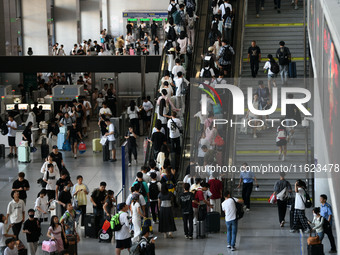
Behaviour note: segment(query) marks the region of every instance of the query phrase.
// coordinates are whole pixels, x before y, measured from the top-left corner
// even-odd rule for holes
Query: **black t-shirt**
[[[65,192],[66,191],[62,191],[59,193],[58,200],[60,201],[66,205],[69,203],[71,203],[72,196],[71,195],[69,191]]]
[[[63,191],[64,187],[68,185],[69,181],[67,177],[65,179],[59,178],[56,183],[57,187],[58,185],[58,190],[59,192]]]
[[[132,26],[129,22],[126,27],[127,31],[127,33],[131,33],[132,35]]]
[[[155,49],[159,49],[159,42],[155,40],[153,41]]]
[[[12,189],[18,189],[22,187],[23,188],[28,188],[30,187],[29,183],[25,178],[23,181],[19,181],[17,178],[17,180],[13,182]],[[27,197],[26,191],[25,190],[21,190],[20,192],[19,190],[19,199],[26,199]]]
[[[62,155],[59,151],[56,155],[54,152],[51,152],[50,155],[51,156],[53,161],[55,161],[59,169],[60,172],[62,169],[62,163],[61,163],[63,159]]]
[[[85,54],[84,50],[80,49],[77,51],[78,56],[79,55],[85,55]]]
[[[186,193],[181,194],[180,199],[181,206],[183,214],[191,214],[193,213],[192,202],[194,200],[194,196],[193,193],[189,192],[184,192]]]
[[[30,234],[26,233],[27,241],[28,242],[37,242],[39,239],[41,232],[41,230],[39,222],[36,218],[33,220],[27,219],[24,224],[23,229],[23,230],[27,230],[31,233]]]
[[[32,133],[31,129],[27,128],[23,131],[23,135],[27,138],[25,139],[23,138],[24,141],[28,141],[28,146],[31,146],[32,139],[31,137]]]
[[[160,151],[161,147],[164,143],[165,141],[166,143],[166,136],[161,132],[156,132],[152,134],[151,140],[153,144],[154,150],[159,151]]]
[[[96,208],[98,209],[102,209],[103,207],[104,201],[107,194],[107,191],[106,190],[102,191],[98,190],[100,189],[95,189],[92,193],[91,198],[92,196],[93,201],[95,202],[97,206]]]
[[[249,47],[248,52],[249,56],[250,54],[250,59],[252,60],[256,60],[255,61],[259,59],[259,54],[261,54],[261,51],[259,47],[257,46],[253,47]]]
[[[70,138],[72,137],[74,139],[78,139],[76,140],[80,139],[78,132],[80,132],[79,126],[78,128],[77,126],[75,127],[72,126],[70,129]]]
[[[128,131],[126,135],[127,136],[129,136],[128,140],[127,138],[128,144],[128,146],[131,147],[135,147],[137,146],[136,142],[136,138],[132,135],[132,133]]]

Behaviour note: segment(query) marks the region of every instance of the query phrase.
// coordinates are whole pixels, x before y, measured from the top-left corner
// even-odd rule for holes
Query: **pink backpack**
[[[57,250],[57,246],[56,241],[52,240],[45,240],[44,242],[43,240],[42,246],[42,250],[50,253],[52,252],[56,252]]]

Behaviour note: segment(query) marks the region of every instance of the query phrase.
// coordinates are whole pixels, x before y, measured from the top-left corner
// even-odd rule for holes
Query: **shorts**
[[[287,143],[286,139],[281,139],[275,143],[277,144],[275,145],[280,146],[285,146]]]
[[[115,150],[116,149],[115,142],[116,141],[108,141],[109,150]]]
[[[11,146],[16,147],[16,143],[15,139],[16,141],[16,137],[8,136],[8,142],[9,146],[13,147]]]
[[[116,240],[116,248],[121,249],[126,249],[131,247],[132,246],[131,239],[132,238],[126,238],[128,239],[120,240]]]
[[[79,143],[79,139],[74,137],[70,137],[69,140],[71,141],[69,141],[72,146],[74,143]]]
[[[277,75],[275,74],[268,74],[268,80],[270,81],[275,79]]]

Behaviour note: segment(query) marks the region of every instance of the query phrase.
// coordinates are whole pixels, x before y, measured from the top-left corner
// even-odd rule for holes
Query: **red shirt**
[[[211,181],[210,179],[208,183],[210,186],[210,191],[212,194],[211,199],[220,199],[221,197],[222,186],[222,182],[220,180],[216,179],[211,179]]]
[[[202,190],[201,188],[197,190],[195,194],[194,200],[198,202],[206,200],[204,199],[204,195]],[[196,203],[192,203],[193,208],[198,208],[198,205]]]

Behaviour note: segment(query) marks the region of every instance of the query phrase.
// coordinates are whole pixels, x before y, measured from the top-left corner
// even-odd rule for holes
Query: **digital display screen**
[[[38,104],[38,109],[41,105],[42,107],[42,109],[45,110],[51,110],[51,104]],[[34,104],[31,104],[31,109],[35,108],[34,107]]]
[[[19,104],[18,107],[19,110],[27,110],[28,108],[28,104]]]
[[[150,19],[141,19],[141,21],[150,21]]]
[[[137,21],[137,19],[128,19],[128,21]]]
[[[10,110],[14,110],[15,106],[15,104],[7,104],[6,106],[6,110],[9,111]]]

